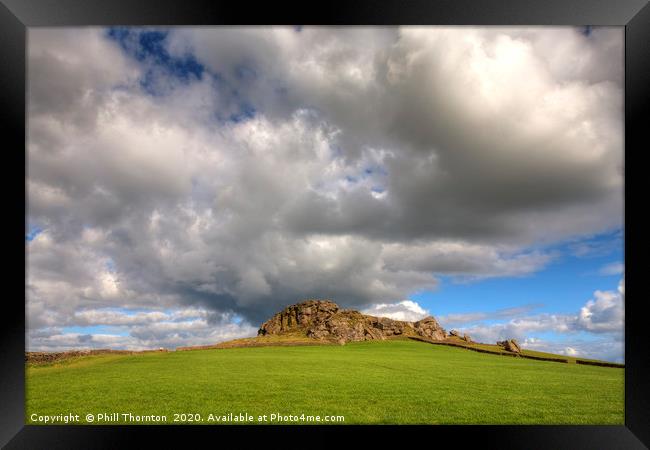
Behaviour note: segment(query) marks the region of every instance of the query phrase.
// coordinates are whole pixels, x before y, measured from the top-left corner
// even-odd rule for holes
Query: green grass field
[[[129,355],[105,355],[76,358],[45,366],[28,366],[26,374],[26,423],[40,423],[31,415],[79,414],[83,424],[87,413],[131,413],[135,415],[167,415],[167,423],[173,423],[175,413],[200,414],[199,423],[208,424],[209,415],[220,416],[230,413],[247,413],[255,417],[277,413],[284,415],[343,415],[346,423],[381,424],[624,424],[624,370],[505,357],[405,340],[351,343],[341,346],[315,346],[240,348]]]

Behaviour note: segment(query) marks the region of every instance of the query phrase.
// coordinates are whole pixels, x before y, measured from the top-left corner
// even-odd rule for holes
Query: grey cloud
[[[440,273],[455,275],[463,275],[476,278],[495,276],[511,276],[524,275],[535,272],[549,263],[554,255],[536,252],[517,254],[511,254],[505,249],[501,251],[493,246],[473,245],[461,242],[449,242],[443,241],[417,245],[394,244],[386,246],[384,258],[385,267],[392,270],[402,267],[406,267],[423,272]]]
[[[42,122],[37,121],[38,129],[34,130],[32,145],[42,147],[45,152],[61,151],[61,148],[51,148],[49,138],[53,134],[79,129],[94,129],[102,105],[110,98],[111,92],[118,83],[132,84],[138,77],[137,67],[124,58],[118,49],[106,43],[98,29],[88,28],[78,28],[70,30],[39,28],[31,28],[28,33],[28,93],[29,125],[35,124],[31,121],[40,115]],[[55,116],[63,129],[55,127],[50,123],[45,123],[48,116]]]
[[[93,338],[93,336],[89,334],[84,334],[86,335],[78,335],[77,338],[78,342],[82,344],[88,343],[92,342]]]

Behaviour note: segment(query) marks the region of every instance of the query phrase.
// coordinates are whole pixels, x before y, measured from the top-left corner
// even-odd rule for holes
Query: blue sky
[[[106,32],[108,37],[118,43],[124,52],[140,62],[150,62],[155,67],[162,68],[167,75],[181,82],[188,83],[196,79],[200,80],[204,74],[206,68],[191,55],[181,58],[171,56],[166,47],[167,32],[155,30],[136,32],[127,27],[111,27]],[[151,95],[155,95],[156,91],[153,83],[155,75],[153,69],[146,70],[140,81],[142,87]]]
[[[614,290],[621,278],[621,273],[603,273],[603,269],[612,264],[624,263],[623,243],[620,230],[595,236],[581,241],[562,244],[552,247],[559,255],[540,271],[519,277],[495,278],[472,281],[457,281],[452,277],[442,276],[439,290],[413,295],[412,298],[436,315],[478,311],[490,311],[526,305],[537,305],[535,312],[560,313],[574,313],[588,300],[593,296],[595,290]],[[587,243],[594,248],[589,252],[576,254],[576,249],[580,242]]]
[[[31,241],[43,231],[42,229],[37,226],[33,225],[31,225],[28,232],[25,237],[26,241],[29,242]]]
[[[126,55],[147,66],[147,70],[143,71],[139,79],[139,84],[146,94],[155,97],[166,96],[175,83],[187,84],[207,78],[218,92],[226,92],[232,100],[226,111],[215,110],[214,119],[219,123],[233,122],[237,123],[255,117],[256,109],[246,97],[246,92],[226,80],[228,75],[232,76],[244,86],[254,80],[257,76],[254,70],[244,64],[237,65],[231,69],[229,74],[225,74],[210,70],[200,63],[193,54],[173,55],[168,51],[168,42],[169,30],[161,29],[133,29],[129,27],[111,27],[106,30],[107,38],[117,43]]]
[[[622,68],[610,63],[622,54],[622,32],[615,28],[355,28],[299,27],[263,28],[111,28],[36,30],[30,33],[30,113],[27,252],[29,345],[37,349],[75,348],[76,344],[136,348],[201,344],[254,334],[260,322],[278,309],[306,298],[328,297],[344,306],[388,314],[415,320],[429,313],[486,341],[513,336],[535,349],[620,360],[624,295],[622,188]]]

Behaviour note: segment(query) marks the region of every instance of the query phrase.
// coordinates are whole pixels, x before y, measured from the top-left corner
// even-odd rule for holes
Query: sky
[[[288,27],[32,28],[28,30],[28,117],[26,267],[26,338],[29,351],[55,351],[84,348],[140,349],[208,344],[256,334],[259,324],[284,307],[311,298],[331,299],[342,307],[405,321],[434,315],[447,330],[457,329],[484,343],[514,337],[528,349],[623,362],[624,300],[623,28],[619,27]]]

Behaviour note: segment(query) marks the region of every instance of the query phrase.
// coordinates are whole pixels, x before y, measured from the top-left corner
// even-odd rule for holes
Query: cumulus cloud
[[[581,308],[576,321],[576,325],[578,328],[597,333],[608,332],[622,332],[624,325],[624,283],[622,280],[617,291],[596,291],[594,294],[594,299],[590,300]]]
[[[170,30],[32,29],[28,40],[28,221],[43,231],[28,243],[27,312],[30,331],[109,321],[108,308],[151,308],[150,321],[165,308],[195,308],[240,317],[250,328],[283,306],[307,297],[331,297],[345,307],[371,308],[378,304],[391,305],[415,292],[436,289],[439,274],[470,279],[531,274],[543,268],[556,256],[542,245],[622,226],[622,66],[610,62],[622,57],[622,29],[596,28],[589,37],[572,28],[451,28],[447,27],[359,28],[305,27],[299,32],[289,27],[179,28]],[[114,345],[151,345],[177,332],[169,330],[151,335],[129,321],[131,335],[117,338]],[[607,300],[596,298],[585,321],[595,332],[608,311]],[[219,337],[190,327],[184,332],[200,341]],[[67,335],[50,341],[70,346]],[[418,311],[401,304],[405,316]]]
[[[392,318],[390,319],[405,321],[418,321],[430,315],[428,311],[421,307],[418,303],[411,300],[404,300],[399,302],[390,304],[376,304],[362,311],[365,314],[374,316]]]

